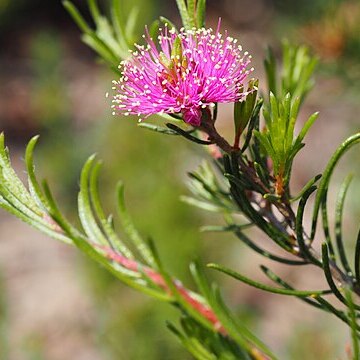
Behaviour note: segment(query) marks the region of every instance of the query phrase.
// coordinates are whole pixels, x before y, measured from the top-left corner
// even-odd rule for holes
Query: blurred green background
[[[174,275],[191,286],[187,265],[194,258],[224,263],[248,274],[255,274],[262,259],[250,252],[228,234],[199,234],[199,226],[222,221],[215,216],[203,213],[179,201],[179,197],[186,192],[186,173],[195,169],[202,159],[201,150],[181,139],[159,135],[137,127],[135,118],[111,117],[110,102],[104,95],[111,89],[112,74],[80,40],[80,33],[58,1],[0,0],[0,130],[5,131],[7,142],[11,150],[15,167],[23,173],[22,152],[31,135],[40,134],[41,138],[36,154],[39,174],[48,179],[66,213],[76,222],[75,205],[81,166],[90,154],[96,152],[104,162],[101,186],[105,209],[114,213],[115,184],[119,178],[125,182],[128,207],[139,229],[154,239],[164,262]],[[0,359],[99,359],[191,359],[164,326],[167,319],[176,321],[178,314],[171,308],[149,299],[118,283],[114,278],[67,246],[55,243],[1,212],[0,221]],[[298,190],[311,177],[323,169],[327,158],[343,138],[360,129],[358,121],[360,80],[360,1],[310,0],[300,2],[273,0],[208,0],[208,24],[215,24],[221,15],[224,27],[253,55],[256,77],[263,78],[262,61],[267,43],[277,49],[284,36],[294,41],[307,43],[321,59],[316,86],[304,110],[304,118],[313,111],[320,110],[321,116],[308,140],[309,144],[297,161],[298,169],[293,186]],[[334,359],[345,356],[345,345],[349,338],[348,330],[336,320],[318,313],[295,300],[265,294],[219,276],[229,302],[238,314],[284,359]],[[174,2],[163,0],[124,0],[124,14],[133,6],[139,6],[138,33],[158,15],[164,15],[180,24]],[[323,284],[321,277],[310,269],[305,270],[289,269],[276,265],[276,271],[298,286],[314,288]],[[346,226],[349,232],[349,249],[353,245],[359,213],[360,182],[358,176],[353,183]],[[231,107],[220,107],[220,123],[223,134],[231,134]],[[360,172],[358,148],[347,157],[342,169]],[[73,1],[87,16],[86,1]],[[105,0],[100,2],[105,12],[109,3]],[[267,239],[255,234],[264,244]],[[340,170],[337,178],[341,181],[343,175]]]

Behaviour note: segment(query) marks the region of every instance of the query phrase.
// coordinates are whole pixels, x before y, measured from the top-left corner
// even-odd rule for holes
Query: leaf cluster
[[[299,111],[300,101],[299,97],[292,101],[290,93],[286,94],[284,99],[277,99],[274,94],[270,93],[270,101],[269,108],[263,111],[266,127],[265,131],[261,132],[257,130],[254,133],[266,154],[271,158],[273,165],[274,176],[283,179],[283,186],[287,186],[289,182],[294,158],[304,145],[303,140],[308,131],[318,117],[318,113],[315,113],[309,117],[299,134],[295,138],[295,126]]]
[[[87,0],[88,6],[95,26],[95,30],[90,26],[72,2],[68,0],[64,0],[63,3],[64,6],[83,33],[82,38],[83,42],[95,51],[100,57],[104,61],[116,72],[121,58],[122,60],[129,56],[128,50],[137,38],[134,32],[135,25],[137,20],[138,10],[135,6],[127,16],[125,22],[125,15],[122,10],[122,0],[112,0],[111,5],[111,19],[109,19],[101,13],[96,0]]]
[[[119,182],[116,193],[119,221],[129,241],[124,241],[115,230],[113,216],[106,216],[102,207],[97,186],[101,164],[94,155],[89,158],[82,169],[78,199],[78,213],[81,225],[80,229],[72,225],[61,212],[46,181],[40,184],[35,175],[33,159],[33,151],[38,138],[33,138],[28,144],[25,155],[25,159],[28,176],[28,189],[21,181],[12,168],[8,150],[4,144],[4,134],[0,135],[0,207],[53,238],[75,246],[90,258],[97,262],[121,281],[131,287],[164,302],[168,303],[178,308],[181,314],[180,331],[175,324],[169,324],[169,329],[176,334],[185,347],[198,359],[255,359],[254,354],[267,355],[270,359],[275,359],[270,350],[249,330],[236,320],[224,303],[217,287],[210,284],[198,263],[191,264],[191,271],[200,293],[200,295],[186,288],[177,280],[171,277],[163,266],[152,241],[144,239],[136,228],[125,206],[123,185]]]
[[[205,24],[205,16],[206,0],[176,0],[180,15],[183,25],[186,29],[197,28],[202,28]]]
[[[265,70],[267,79],[268,89],[275,97],[283,98],[289,93],[293,99],[299,98],[301,104],[314,85],[314,81],[312,77],[313,73],[318,62],[318,58],[309,53],[309,48],[303,45],[300,46],[291,44],[286,40],[284,40],[282,46],[282,66],[281,73],[278,75],[278,64],[274,53],[272,49],[268,47],[267,55],[264,61]]]

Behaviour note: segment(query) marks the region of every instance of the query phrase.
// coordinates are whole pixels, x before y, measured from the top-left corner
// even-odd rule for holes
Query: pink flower
[[[226,31],[224,36],[219,32],[220,22],[215,33],[210,29],[205,28],[189,30],[181,29],[179,34],[173,29],[169,30],[166,26],[164,30],[160,29],[161,34],[158,36],[160,52],[146,30],[146,46],[136,45],[137,50],[133,52],[131,58],[122,62],[119,67],[123,73],[119,81],[114,81],[114,88],[117,92],[113,100],[114,113],[118,113],[126,115],[133,114],[147,116],[158,113],[177,113],[182,115],[184,122],[197,126],[201,125],[202,109],[211,106],[218,102],[223,103],[242,101],[246,94],[242,90],[244,80],[251,70],[246,69],[252,57],[242,51],[241,46],[237,45],[237,40],[227,36]]]

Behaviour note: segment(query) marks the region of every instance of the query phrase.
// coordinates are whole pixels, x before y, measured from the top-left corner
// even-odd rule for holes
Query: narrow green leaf
[[[345,153],[354,145],[360,142],[360,133],[357,133],[345,140],[337,149],[331,158],[324,172],[321,180],[319,186],[316,196],[313,213],[312,226],[311,238],[314,238],[315,233],[317,224],[318,216],[321,204],[323,198],[326,194],[330,179],[335,168],[338,162]]]
[[[277,95],[277,89],[276,74],[277,76],[276,69],[276,60],[273,52],[271,48],[269,47],[268,46],[266,57],[264,61],[264,65],[266,73],[267,80],[269,91],[274,94]]]
[[[264,169],[263,166],[258,163],[255,160],[253,164],[257,174],[263,184],[268,188],[270,188],[270,178],[269,180],[270,175],[268,171],[268,169]]]
[[[112,26],[109,22],[107,18],[102,16],[98,19],[96,31],[96,36],[114,53],[117,58],[117,66],[120,61],[120,59],[129,56],[127,44],[123,38],[121,43],[115,36],[114,30]]]
[[[117,187],[118,209],[120,220],[123,228],[125,232],[129,238],[134,244],[137,248],[139,252],[147,263],[152,266],[156,266],[156,263],[152,253],[148,245],[137,230],[126,208],[125,202],[124,191],[124,186],[120,181]]]
[[[278,105],[278,102],[276,96],[272,93],[270,93],[270,99],[269,97],[270,104],[271,114],[276,120],[279,116],[279,107],[280,101]]]
[[[211,203],[199,200],[192,197],[186,196],[182,196],[180,197],[181,201],[182,201],[188,204],[199,208],[204,210],[218,213],[222,211],[222,208]]]
[[[197,0],[187,0],[187,7],[189,16],[192,20],[195,27],[196,25],[196,11],[197,3],[196,5]]]
[[[322,200],[321,204],[322,224],[324,234],[326,242],[328,246],[329,253],[329,257],[332,261],[336,261],[336,257],[333,244],[332,237],[330,233],[329,222],[328,218],[327,205],[327,193],[326,193]]]
[[[253,130],[257,128],[258,128],[259,122],[259,114],[264,101],[261,97],[257,102],[254,109],[248,125],[247,131],[244,143],[242,149],[241,147],[241,152],[245,151],[249,145],[253,137]]]
[[[205,27],[205,16],[206,4],[206,0],[197,0],[197,12],[196,16],[197,26],[198,28]]]
[[[79,217],[83,228],[87,236],[92,243],[100,244],[105,246],[109,246],[109,242],[100,228],[94,216],[90,199],[89,186],[89,175],[94,164],[95,160],[95,154],[88,159],[83,167],[81,174],[80,181],[80,190],[78,196],[78,203]]]
[[[291,290],[280,288],[276,288],[257,282],[238,273],[230,269],[218,264],[211,263],[207,265],[210,268],[217,270],[226,274],[253,287],[269,292],[279,294],[291,296],[306,297],[328,294],[332,292],[329,290],[315,290],[309,291]]]
[[[269,136],[268,138],[268,133],[262,133],[257,130],[254,130],[254,134],[259,141],[260,144],[263,148],[269,157],[273,160],[274,164],[274,168],[279,166],[279,164],[280,160],[279,155],[273,147],[273,145],[271,142]]]
[[[317,266],[321,266],[320,261],[314,257],[310,250],[311,243],[307,244],[306,245],[304,237],[303,220],[303,216],[305,208],[307,201],[312,193],[316,190],[316,186],[312,186],[306,191],[304,193],[301,199],[297,211],[295,228],[296,226],[296,237],[300,252],[305,259],[307,259]]]
[[[267,258],[277,262],[282,263],[289,265],[305,265],[309,263],[306,261],[293,260],[284,258],[273,254],[257,245],[248,237],[242,232],[238,230],[237,230],[233,232],[238,238],[253,250],[258,253]]]
[[[352,271],[346,256],[342,231],[342,221],[344,208],[345,198],[350,184],[353,177],[352,174],[347,176],[342,184],[337,198],[335,210],[335,234],[337,247],[340,259],[343,266],[348,275],[352,275]]]
[[[84,234],[71,225],[62,214],[59,209],[55,201],[48,184],[45,180],[42,183],[44,197],[49,205],[49,214],[51,218],[55,221],[68,237],[72,240],[79,238],[85,241]]]
[[[77,8],[75,7],[71,1],[66,0],[62,2],[65,8],[71,16],[80,29],[85,33],[88,33],[92,31],[91,29],[84,19],[81,15]]]
[[[240,136],[246,127],[253,113],[255,104],[256,102],[258,86],[258,79],[251,79],[248,84],[248,88],[247,90],[248,94],[243,101],[238,101],[234,103],[234,120],[236,139]]]
[[[175,325],[168,321],[166,321],[166,325],[169,330],[173,333],[182,341],[184,339],[184,335],[177,329]]]
[[[355,255],[354,264],[356,280],[358,286],[360,286],[360,229],[359,229],[356,242],[355,251]]]
[[[38,207],[36,201],[32,198],[24,185],[17,175],[11,164],[8,150],[5,146],[5,141],[3,132],[0,135],[0,171],[2,178],[2,186],[6,187],[6,191],[14,197],[21,203],[26,205],[31,211],[40,216],[42,216],[42,212]]]
[[[100,57],[111,65],[115,67],[117,67],[119,63],[119,59],[110,47],[94,33],[87,33],[89,34],[84,34],[82,38],[85,44],[86,44],[90,47],[95,51],[97,52]]]
[[[322,297],[319,296],[315,298],[317,302],[327,309],[327,310],[333,314],[345,323],[349,325],[349,321],[347,317],[343,311],[337,309],[329,302],[322,298]]]
[[[286,289],[295,291],[295,289],[282,279],[273,272],[270,269],[263,265],[259,265],[261,269],[268,278],[281,286]],[[299,297],[299,299],[319,309],[323,310],[328,311],[328,309],[323,307],[322,305],[311,299],[310,299],[303,297]]]
[[[166,123],[166,126],[170,129],[176,132],[180,135],[189,140],[198,144],[205,145],[211,145],[212,143],[213,142],[202,140],[196,137],[191,135],[188,131],[186,131],[175,125],[171,123]]]
[[[307,192],[322,176],[322,174],[318,174],[307,182],[306,184],[299,193],[290,199],[291,202],[294,202],[298,200],[304,196],[305,192]]]
[[[330,266],[330,262],[328,250],[328,246],[325,242],[322,245],[322,260],[323,268],[325,276],[330,288],[333,293],[343,304],[347,305],[347,303],[346,299],[340,291],[335,283],[333,279],[332,272]],[[353,283],[353,279],[350,277],[345,278],[345,276],[342,280],[341,286],[344,290],[344,288],[348,288],[354,290],[353,288],[354,284]],[[354,306],[356,310],[360,310],[360,306],[355,304],[352,306]]]
[[[175,131],[168,128],[149,123],[141,122],[137,124],[139,125],[138,126],[149,130],[161,133],[168,135],[179,135],[179,133]]]
[[[235,224],[231,224],[226,226],[222,226],[212,225],[202,226],[200,229],[201,232],[230,232],[241,231],[249,228],[254,226],[256,224],[251,223],[248,223],[239,225]]]
[[[331,289],[334,294],[341,302],[346,304],[345,298],[343,296],[337,287],[333,279],[330,267],[330,261],[328,251],[328,246],[325,242],[322,245],[322,261],[324,273],[327,281]]]
[[[100,167],[101,167],[101,163],[97,161],[91,169],[89,191],[90,189],[91,200],[93,207],[94,212],[99,220],[102,226],[104,232],[107,236],[108,240],[111,242],[112,246],[127,258],[131,259],[135,257],[133,255],[131,252],[120,239],[115,232],[113,228],[112,222],[107,219],[103,210],[101,204],[98,192],[98,187],[97,185]]]
[[[111,15],[113,27],[118,41],[122,46],[124,49],[128,48],[128,45],[132,46],[134,44],[127,44],[126,41],[126,30],[122,14],[122,10],[121,5],[122,0],[112,0],[111,5]]]
[[[29,142],[26,148],[25,156],[25,160],[27,171],[29,188],[32,195],[36,201],[38,205],[44,209],[44,210],[48,210],[49,207],[43,194],[40,185],[37,180],[35,173],[35,166],[33,160],[33,152],[39,138],[39,136],[34,136]]]
[[[305,123],[302,129],[297,137],[295,141],[295,144],[300,144],[303,140],[309,130],[317,119],[319,114],[319,112],[315,112],[315,113],[311,115],[307,121]]]
[[[295,117],[290,116],[290,118],[288,118],[288,126],[286,130],[286,132],[284,144],[284,153],[286,153],[288,157],[291,150],[294,137],[294,130],[297,118]]]
[[[195,359],[202,360],[214,360],[217,358],[210,356],[212,355],[208,352],[204,354],[204,352],[200,350],[197,346],[194,346],[194,344],[191,340],[183,334],[172,324],[168,322],[167,326],[170,331],[175,334],[182,344],[195,358]]]
[[[209,304],[222,324],[232,337],[237,341],[239,345],[250,353],[252,350],[250,343],[266,354],[272,359],[276,359],[276,358],[264,343],[254,335],[230,313],[223,301],[220,295],[218,288],[210,288],[209,284],[199,264],[195,262],[190,265],[191,272],[197,285],[209,303]]]
[[[177,36],[174,41],[172,45],[170,58],[177,58],[182,59],[183,55],[182,51],[183,51],[182,47],[182,43],[179,37]],[[169,66],[172,66],[171,60],[170,60],[169,61]],[[164,57],[166,58],[165,54]]]
[[[248,179],[240,177],[237,177],[232,174],[225,173],[224,176],[226,178],[230,181],[232,185],[238,189],[239,191],[245,189],[249,190],[253,190],[253,184],[250,183]]]
[[[185,1],[186,0],[176,0],[176,1],[179,11],[183,25],[185,28],[186,29],[190,29],[195,25],[193,21],[194,20],[190,18]]]
[[[150,38],[155,39],[157,38],[159,30],[160,25],[160,21],[156,19],[156,20],[153,21],[149,28],[149,32]]]
[[[128,44],[133,44],[135,41],[136,37],[134,33],[140,10],[138,6],[134,6],[130,11],[128,15],[127,20],[125,26],[125,35]]]
[[[176,33],[178,32],[176,26],[172,21],[167,18],[163,16],[160,16],[159,18],[161,23],[163,23],[166,27],[167,25],[169,29],[173,29],[177,32]]]
[[[196,359],[203,360],[215,360],[218,358],[205,347],[202,339],[198,338],[199,334],[197,331],[198,327],[195,326],[196,322],[191,318],[185,315],[181,319],[181,325],[185,332],[186,336],[186,342],[188,343],[189,347],[192,351],[192,353]]]
[[[291,109],[289,108],[290,111],[288,116],[291,120],[291,118],[295,118],[296,119],[298,117],[300,105],[301,104],[300,99],[298,96],[293,98],[291,103],[291,94],[289,94],[289,100],[291,104]],[[311,116],[317,114],[319,113],[316,113]]]
[[[88,7],[93,18],[95,22],[96,24],[101,16],[100,12],[98,7],[97,0],[87,0],[88,6]]]
[[[221,201],[221,199],[220,199],[223,195],[224,194],[219,192],[219,187],[217,183],[210,183],[209,178],[207,178],[202,174],[198,174],[194,172],[190,172],[191,173],[188,173],[189,177],[193,180],[193,184],[195,182],[201,185],[201,189],[204,190],[205,194],[208,195],[207,198],[212,201]],[[204,170],[204,167],[203,168],[199,170]],[[211,176],[213,175],[212,173]]]

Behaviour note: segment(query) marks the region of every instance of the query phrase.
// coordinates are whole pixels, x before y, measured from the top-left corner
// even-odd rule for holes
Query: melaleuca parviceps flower
[[[140,117],[160,113],[180,113],[184,121],[194,126],[201,126],[202,109],[217,103],[224,103],[240,101],[247,95],[243,92],[243,84],[246,77],[252,69],[248,69],[251,57],[247,52],[243,53],[241,46],[237,44],[237,40],[228,36],[226,32],[224,37],[219,31],[220,21],[216,31],[204,28],[188,30],[182,29],[178,33],[173,29],[160,29],[158,49],[148,32],[143,36],[147,42],[146,46],[136,44],[137,51],[132,52],[131,58],[122,62],[119,67],[122,73],[120,80],[114,82],[115,95],[113,101],[114,112],[126,115],[136,114]]]

